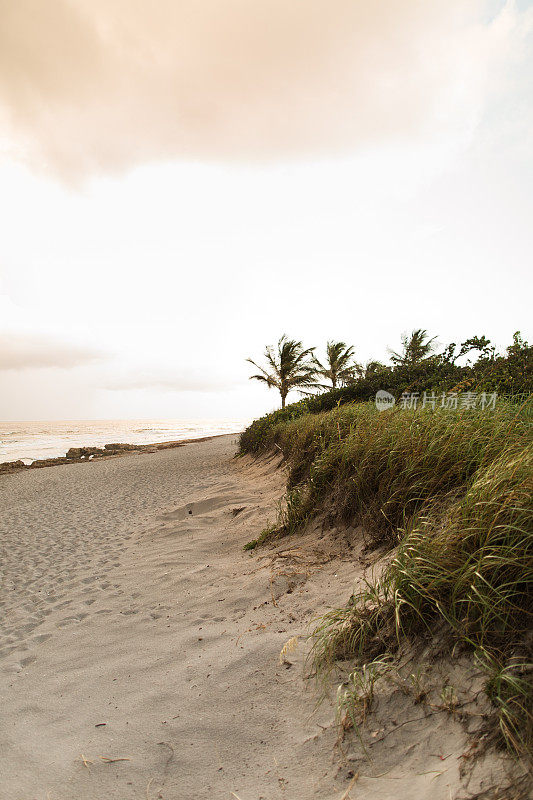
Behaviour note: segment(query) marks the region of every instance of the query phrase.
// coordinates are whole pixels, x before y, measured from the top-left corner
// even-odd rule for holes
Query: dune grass
[[[322,513],[334,521],[363,526],[374,542],[396,547],[393,558],[379,578],[369,582],[346,606],[324,616],[314,633],[314,657],[317,668],[340,657],[358,659],[361,664],[395,650],[403,637],[420,637],[444,622],[452,634],[473,649],[487,676],[486,691],[494,704],[503,738],[514,751],[533,751],[533,668],[532,659],[533,565],[533,470],[532,401],[519,404],[500,401],[495,410],[395,409],[379,413],[372,403],[344,406],[331,411],[279,422],[262,429],[260,450],[277,445],[288,460],[290,471],[287,499],[275,534],[294,532],[313,516]]]

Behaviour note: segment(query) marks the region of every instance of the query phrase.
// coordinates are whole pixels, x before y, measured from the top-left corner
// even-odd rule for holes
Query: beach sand
[[[331,700],[316,708],[317,685],[305,677],[303,638],[280,664],[279,652],[290,638],[305,636],[312,618],[349,597],[357,570],[362,574],[362,544],[330,531],[325,535],[315,530],[250,555],[241,548],[274,519],[286,477],[278,459],[235,459],[236,436],[228,435],[174,449],[3,475],[0,480],[2,586],[0,633],[0,684],[3,720],[0,733],[0,797],[12,800],[190,799],[303,800],[310,798],[451,798],[459,785],[460,755],[467,746],[464,729],[445,714],[438,714],[385,740],[373,763],[340,748]],[[406,699],[395,704],[397,715],[421,716]],[[447,774],[435,781],[437,770]]]

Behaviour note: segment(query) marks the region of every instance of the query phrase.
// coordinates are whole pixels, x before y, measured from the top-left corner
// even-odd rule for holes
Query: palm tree
[[[429,338],[428,332],[424,329],[414,329],[410,335],[406,334],[402,334],[402,341],[403,349],[400,353],[390,350],[391,360],[396,366],[410,366],[419,362],[430,356],[434,349],[434,344],[436,337]]]
[[[249,358],[246,360],[260,370],[260,374],[253,374],[250,378],[266,383],[269,388],[277,388],[281,396],[282,409],[285,408],[285,403],[288,392],[293,389],[306,388],[316,385],[316,368],[312,360],[314,348],[304,349],[302,342],[289,339],[285,334],[279,339],[276,349],[270,346],[266,347],[264,355],[268,364],[265,369]]]
[[[354,347],[349,347],[343,342],[328,341],[326,349],[326,363],[322,364],[317,357],[312,357],[317,370],[317,374],[330,381],[333,389],[337,388],[338,385],[344,385],[354,380],[356,376],[361,374],[361,367],[353,360],[354,356]],[[329,388],[326,385],[322,388]]]
[[[370,360],[366,365],[366,366],[363,370],[364,377],[367,378],[388,369],[385,365],[380,362],[376,360]]]

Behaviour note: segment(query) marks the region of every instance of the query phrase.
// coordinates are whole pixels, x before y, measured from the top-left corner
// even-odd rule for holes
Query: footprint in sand
[[[159,520],[172,522],[184,520],[191,517],[200,516],[227,506],[230,498],[224,495],[220,495],[194,503],[194,502],[178,508],[171,512],[159,516]]]
[[[23,636],[29,633],[35,629],[40,624],[37,620],[24,625],[20,626],[17,631],[18,634]]]
[[[80,622],[89,615],[86,613],[78,613],[80,614],[68,616],[64,618],[56,623],[56,627],[60,628],[70,624]]]
[[[52,637],[52,634],[48,633],[44,634],[40,634],[32,638],[32,642],[34,642],[38,644],[42,643],[46,641]]]
[[[68,617],[55,623],[55,626],[58,628],[66,627],[67,625],[72,624],[76,621],[77,621],[76,618],[72,617]]]

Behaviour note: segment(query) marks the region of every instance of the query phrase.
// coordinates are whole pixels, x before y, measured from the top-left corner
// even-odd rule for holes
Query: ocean
[[[64,456],[70,447],[89,446],[100,446],[114,442],[137,444],[145,444],[204,437],[217,434],[237,433],[244,429],[250,420],[244,419],[222,420],[171,420],[124,420],[0,422],[0,463],[7,461],[22,460],[27,464],[37,459],[51,458]]]

